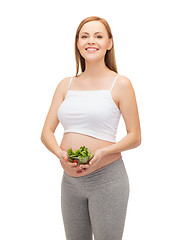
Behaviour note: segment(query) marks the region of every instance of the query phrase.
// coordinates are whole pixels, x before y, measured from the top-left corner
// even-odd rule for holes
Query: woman
[[[121,154],[121,152],[139,146],[141,142],[141,133],[137,105],[134,91],[131,82],[127,77],[118,74],[115,59],[113,39],[110,27],[105,19],[93,16],[84,19],[78,27],[75,38],[76,74],[74,77],[66,77],[59,83],[55,91],[49,111],[46,118],[42,132],[41,139],[44,145],[53,153],[58,157],[63,168],[63,174],[61,190],[61,203],[64,226],[67,240],[91,240],[93,232],[95,240],[121,240],[123,233],[129,194],[129,183],[128,178]],[[93,151],[94,155],[88,164],[79,165],[70,162],[66,151],[71,147],[74,152],[82,146],[88,147],[89,152]],[[127,135],[117,143],[115,140],[118,123],[122,114],[126,127]],[[64,128],[64,134],[60,146],[57,144],[54,133],[60,121]],[[82,73],[78,75],[79,67],[79,63],[81,67]]]

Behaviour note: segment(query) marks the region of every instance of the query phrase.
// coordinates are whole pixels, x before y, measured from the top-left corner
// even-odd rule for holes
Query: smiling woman
[[[97,17],[90,17],[85,19],[80,23],[76,32],[75,41],[76,75],[72,77],[67,77],[60,82],[55,91],[53,98],[42,132],[41,138],[46,147],[58,157],[62,166],[64,171],[62,181],[61,196],[62,194],[61,202],[64,225],[67,239],[88,240],[92,239],[93,232],[95,239],[106,240],[106,239],[121,240],[123,232],[129,194],[129,183],[121,152],[139,146],[141,141],[141,133],[137,105],[134,90],[130,81],[127,77],[118,74],[115,59],[113,38],[110,27],[105,19]],[[75,151],[82,146],[86,146],[89,152],[93,152],[91,160],[85,164],[79,164],[69,161],[69,157],[67,153],[68,149]],[[119,120],[122,115],[126,125],[127,135],[116,143],[116,136]],[[64,128],[64,134],[60,146],[57,144],[54,134],[56,128],[60,122]],[[82,73],[78,75],[80,65]]]
[[[90,21],[92,22],[85,23],[82,28],[77,39],[77,47],[81,55],[85,60],[86,65],[89,56],[91,62],[91,57],[94,58],[95,61],[102,59],[105,55],[106,53],[106,49],[109,50],[112,48],[112,38],[109,38],[107,31],[105,27],[101,22],[97,21]],[[97,53],[97,57],[96,55],[85,54],[87,53]],[[96,29],[98,29],[100,30],[96,32]],[[88,29],[91,31],[86,31]]]

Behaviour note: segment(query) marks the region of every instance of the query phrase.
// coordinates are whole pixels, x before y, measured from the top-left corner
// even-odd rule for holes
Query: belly
[[[89,152],[93,151],[94,152],[98,149],[108,146],[112,144],[116,144],[114,142],[110,142],[103,140],[98,139],[93,137],[77,133],[73,133],[69,132],[64,134],[61,142],[60,146],[62,150],[66,151],[71,147],[73,151],[75,151],[82,146],[84,146],[88,148]],[[96,171],[96,170],[105,166],[113,162],[121,157],[121,153],[119,152],[120,153],[109,154],[104,157],[99,163],[94,166],[89,167],[88,169],[83,171],[82,173],[78,173],[76,172],[76,168],[71,168],[64,166],[62,166],[67,174],[74,177],[79,177],[90,174],[92,172]]]

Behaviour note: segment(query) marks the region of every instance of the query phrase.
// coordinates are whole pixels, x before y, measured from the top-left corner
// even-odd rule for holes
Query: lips
[[[100,49],[93,47],[88,47],[84,49],[88,52],[86,53],[94,53],[98,51]]]
[[[96,50],[100,50],[98,48],[92,47],[88,47],[84,49],[87,50],[94,50],[92,51]]]

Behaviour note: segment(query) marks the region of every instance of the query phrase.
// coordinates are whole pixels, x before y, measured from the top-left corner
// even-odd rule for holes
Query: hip
[[[63,174],[62,181],[69,186],[74,189],[80,188],[82,185],[82,188],[98,187],[107,184],[115,184],[119,182],[125,185],[125,186],[129,184],[129,180],[128,176],[122,157],[120,157],[115,161],[84,176],[76,177],[69,175],[64,171]]]

